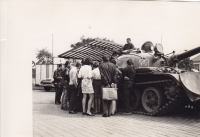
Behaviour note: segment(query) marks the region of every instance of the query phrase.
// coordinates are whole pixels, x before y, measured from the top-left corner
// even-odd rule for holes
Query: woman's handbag
[[[118,99],[117,92],[117,88],[110,88],[104,87],[106,88],[102,88],[102,99],[105,100],[117,100]]]

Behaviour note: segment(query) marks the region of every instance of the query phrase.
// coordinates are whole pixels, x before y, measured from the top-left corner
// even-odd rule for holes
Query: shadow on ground
[[[44,92],[55,92],[55,89],[53,88],[52,87],[50,91],[45,91],[44,88],[45,87],[36,86],[32,85],[32,90],[39,90]]]

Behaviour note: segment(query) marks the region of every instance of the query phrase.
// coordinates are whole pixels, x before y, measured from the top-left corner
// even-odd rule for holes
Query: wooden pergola
[[[94,61],[102,61],[102,56],[105,55],[111,56],[113,48],[114,49],[118,49],[122,48],[123,45],[112,42],[105,41],[103,40],[95,39],[94,41],[90,42],[90,43],[80,47],[73,49],[70,50],[59,55],[58,56],[58,57],[63,58],[67,58],[67,59],[71,58],[76,59],[81,59],[81,60],[87,57],[89,57]]]

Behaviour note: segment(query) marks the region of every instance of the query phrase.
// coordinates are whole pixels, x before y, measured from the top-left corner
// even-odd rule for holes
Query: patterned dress
[[[82,89],[82,93],[89,94],[94,93],[94,92],[92,84],[92,79],[91,81],[92,75],[92,69],[90,65],[85,65],[81,67],[78,75],[78,78],[82,78],[82,85],[81,83]]]

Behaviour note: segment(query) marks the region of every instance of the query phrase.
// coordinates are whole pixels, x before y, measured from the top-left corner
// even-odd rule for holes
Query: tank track
[[[184,91],[182,90],[178,90],[177,94],[173,100],[170,100],[164,104],[161,108],[156,111],[152,113],[145,112],[141,111],[133,111],[134,114],[139,114],[143,115],[152,116],[164,115],[170,112],[176,108],[177,107],[184,103],[187,99],[187,97]],[[156,86],[162,86],[169,82],[173,82],[174,81],[169,79],[167,80],[162,80],[156,81],[146,82],[136,83],[135,86],[142,85],[156,84]],[[179,86],[177,85],[176,85],[177,87]]]

